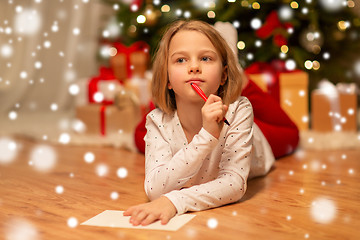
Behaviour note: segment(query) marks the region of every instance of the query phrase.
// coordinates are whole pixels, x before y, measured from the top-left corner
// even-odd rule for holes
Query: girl
[[[274,161],[273,153],[266,139],[256,124],[254,124],[252,107],[248,99],[240,95],[244,78],[234,54],[220,34],[209,24],[199,21],[178,21],[171,25],[161,41],[153,66],[152,97],[157,108],[147,115],[146,125],[147,133],[145,137],[146,148],[145,153],[145,190],[151,202],[131,207],[124,212],[124,216],[131,216],[130,221],[133,225],[146,225],[158,220],[165,225],[173,216],[190,211],[198,211],[238,201],[245,194],[248,178],[264,175],[268,172]],[[206,102],[191,88],[191,83],[196,83],[205,93],[208,97]],[[230,126],[224,125],[223,121],[224,117],[230,122]]]

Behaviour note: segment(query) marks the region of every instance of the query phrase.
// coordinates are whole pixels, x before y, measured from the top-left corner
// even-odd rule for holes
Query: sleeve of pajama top
[[[244,194],[246,190],[246,184],[250,169],[250,163],[252,155],[253,133],[253,116],[251,104],[245,97],[241,97],[230,106],[226,116],[232,126],[224,126],[218,140],[203,128],[194,137],[190,143],[187,142],[179,121],[177,117],[169,116],[157,108],[147,115],[147,133],[144,139],[146,143],[145,159],[145,189],[150,201],[164,195],[174,204],[179,214],[189,211],[197,211],[220,206],[239,200]]]

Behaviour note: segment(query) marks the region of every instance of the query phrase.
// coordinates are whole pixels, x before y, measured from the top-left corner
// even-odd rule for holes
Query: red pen
[[[198,85],[194,83],[190,83],[190,84],[192,87],[200,96],[204,101],[207,101],[207,98],[205,94]],[[223,120],[229,127],[230,125],[226,118],[224,116]]]

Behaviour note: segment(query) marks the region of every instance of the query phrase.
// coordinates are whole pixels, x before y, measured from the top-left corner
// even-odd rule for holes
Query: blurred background
[[[216,26],[230,42],[248,76],[277,99],[303,132],[313,131],[322,133],[348,131],[356,133],[358,128],[358,87],[360,83],[360,0],[305,0],[301,1],[277,0],[254,1],[250,0],[82,0],[2,0],[0,4],[0,135],[19,135],[66,144],[104,144],[125,147],[134,150],[133,133],[137,124],[152,106],[148,88],[151,77],[151,60],[161,36],[167,25],[177,19],[198,19],[213,24],[221,23]]]

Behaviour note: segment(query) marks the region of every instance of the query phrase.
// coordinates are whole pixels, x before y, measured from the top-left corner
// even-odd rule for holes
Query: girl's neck
[[[189,144],[194,136],[194,135],[198,133],[202,127],[202,118],[201,109],[203,105],[185,104],[178,104],[177,107],[177,113],[184,132],[186,136],[188,142]]]

